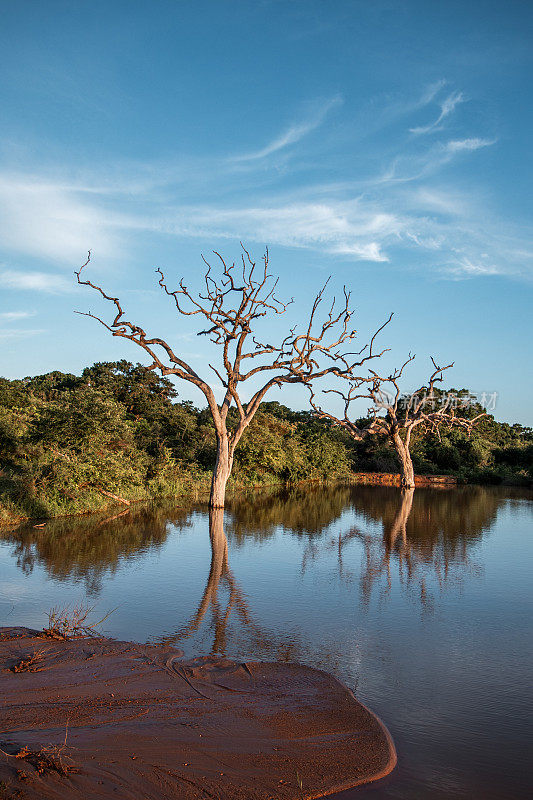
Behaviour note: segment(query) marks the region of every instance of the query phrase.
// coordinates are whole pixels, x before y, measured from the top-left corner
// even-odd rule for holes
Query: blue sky
[[[307,1],[203,2],[4,2],[0,38],[2,48],[0,146],[0,373],[13,378],[57,369],[76,372],[92,361],[142,357],[130,343],[112,339],[96,323],[73,314],[74,309],[101,311],[98,301],[74,284],[73,271],[92,248],[91,276],[122,297],[130,318],[157,334],[169,337],[200,370],[207,360],[208,343],[197,337],[189,319],[177,319],[155,283],[154,267],[162,266],[170,281],[184,275],[192,286],[202,273],[201,254],[218,248],[228,259],[237,258],[240,238],[259,257],[267,243],[283,297],[295,296],[289,322],[301,320],[314,294],[330,273],[332,288],[351,287],[362,341],[394,310],[395,317],[382,342],[393,349],[389,363],[400,363],[409,350],[418,354],[405,382],[408,389],[427,376],[430,354],[443,362],[456,361],[447,383],[498,394],[496,418],[533,424],[530,358],[533,245],[531,182],[531,81],[533,5],[522,2],[323,2]],[[296,406],[306,401],[296,389],[272,397]],[[202,403],[202,397],[184,386],[181,396]]]

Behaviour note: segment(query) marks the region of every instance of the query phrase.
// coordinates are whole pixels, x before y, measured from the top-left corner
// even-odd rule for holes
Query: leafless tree
[[[434,369],[427,383],[411,393],[402,393],[399,382],[405,369],[415,356],[410,355],[403,365],[388,376],[383,376],[369,368],[366,378],[344,373],[342,377],[347,381],[348,389],[327,389],[322,392],[338,394],[344,402],[344,414],[342,418],[337,417],[317,405],[314,389],[309,384],[311,405],[317,415],[343,427],[357,441],[361,441],[372,435],[380,434],[386,436],[393,445],[399,462],[402,488],[415,488],[414,470],[410,450],[411,436],[414,429],[419,426],[440,436],[441,427],[458,427],[470,433],[476,423],[485,413],[479,414],[472,418],[467,418],[457,413],[457,400],[464,406],[465,400],[450,393],[436,393],[435,384],[442,382],[444,371],[453,367],[453,363],[440,367],[431,359]],[[359,399],[371,400],[367,420],[353,420],[350,414],[352,403]]]
[[[338,305],[334,299],[319,321],[319,313],[327,283],[316,296],[305,327],[300,333],[293,326],[278,345],[258,340],[256,327],[263,317],[282,315],[293,300],[283,304],[275,295],[277,283],[269,272],[269,257],[267,249],[259,267],[243,245],[239,266],[228,264],[218,252],[214,253],[220,263],[217,277],[207,260],[203,292],[194,295],[181,278],[178,289],[169,290],[164,273],[158,269],[160,287],[172,300],[179,315],[197,316],[207,322],[207,329],[198,331],[198,335],[206,335],[221,351],[221,364],[208,366],[223,388],[222,403],[217,402],[211,380],[201,376],[163,339],[150,335],[138,325],[126,319],[120,300],[106,293],[102,287],[82,277],[91,255],[75,274],[79,284],[91,287],[114,306],[114,319],[108,322],[89,312],[85,314],[101,323],[112,335],[130,340],[143,349],[152,359],[151,369],[158,369],[163,376],[173,375],[198,387],[205,397],[213,419],[217,443],[217,453],[211,488],[210,506],[216,508],[224,507],[226,485],[231,471],[236,447],[268,391],[283,384],[306,383],[330,375],[339,377],[356,374],[363,364],[382,355],[374,351],[374,338],[356,354],[348,350],[357,334],[352,325],[353,312],[350,308],[350,294],[344,286],[342,302]],[[260,383],[247,402],[242,401],[239,384],[255,378]],[[233,404],[237,410],[237,421],[232,425],[228,413]]]

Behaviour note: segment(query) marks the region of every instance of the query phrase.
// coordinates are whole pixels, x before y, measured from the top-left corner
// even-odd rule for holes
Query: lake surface
[[[384,781],[343,794],[338,798],[480,798],[485,799],[530,797],[533,785],[530,763],[533,710],[533,494],[525,490],[472,487],[443,490],[417,489],[412,496],[393,488],[369,486],[310,488],[232,500],[224,513],[209,516],[205,507],[135,509],[113,519],[97,517],[54,520],[42,528],[28,527],[0,537],[0,625],[44,626],[49,608],[85,602],[94,607],[94,621],[114,610],[101,626],[104,633],[118,638],[173,643],[188,654],[222,653],[241,659],[292,660],[331,671],[349,686],[388,725],[398,749],[398,768]]]

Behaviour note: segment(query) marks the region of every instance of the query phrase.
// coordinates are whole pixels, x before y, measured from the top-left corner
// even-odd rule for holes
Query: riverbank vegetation
[[[78,376],[56,372],[20,380],[0,379],[0,523],[28,517],[39,518],[96,510],[117,502],[125,505],[131,501],[208,492],[216,456],[216,434],[210,411],[179,401],[173,383],[142,366],[124,361],[97,363]],[[237,446],[229,488],[296,483],[300,481],[349,479],[356,471],[398,472],[394,450],[384,437],[374,436],[359,443],[329,421],[317,419],[311,411],[294,411],[276,402],[263,402],[249,426],[248,434]],[[490,414],[481,420],[469,437],[462,429],[442,430],[439,437],[427,431],[413,434],[411,452],[417,474],[452,474],[462,481],[530,485],[533,478],[533,431],[527,427],[498,423]],[[239,424],[236,410],[229,409],[228,426]],[[483,409],[474,405],[463,413],[475,414]]]

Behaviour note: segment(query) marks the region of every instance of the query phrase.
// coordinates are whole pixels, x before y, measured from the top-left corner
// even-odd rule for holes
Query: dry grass
[[[65,751],[67,747],[68,729],[68,721],[67,721],[64,740],[61,745],[54,745],[44,746],[36,750],[32,750],[27,746],[22,747],[18,752],[9,753],[0,748],[0,753],[9,758],[24,761],[34,767],[38,774],[45,774],[56,773],[63,776],[79,772],[79,768],[75,765],[70,757],[66,755]],[[22,769],[17,769],[17,774],[20,780],[27,780],[29,776]]]
[[[95,629],[110,616],[111,611],[101,619],[94,623],[89,624],[88,619],[94,608],[84,605],[79,605],[72,608],[53,608],[48,613],[48,625],[42,630],[41,635],[45,637],[62,641],[74,638],[92,636],[98,635]]]
[[[68,756],[64,753],[66,746],[66,736],[65,743],[60,746],[53,746],[43,747],[38,750],[31,750],[27,747],[22,748],[18,753],[14,754],[14,758],[23,760],[30,764],[36,769],[39,774],[47,774],[55,772],[63,776],[78,772],[79,770]]]
[[[41,664],[43,657],[44,659],[45,650],[41,649],[26,657],[21,658],[17,663],[10,667],[10,670],[15,673],[26,672],[34,673],[42,670],[43,666]]]

